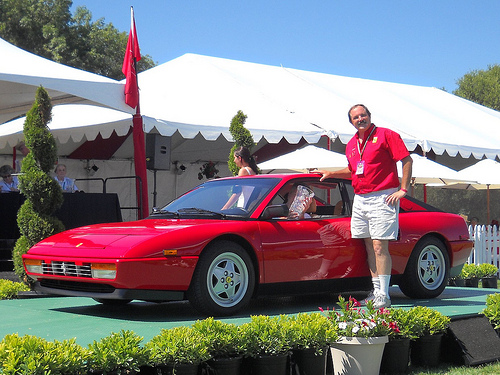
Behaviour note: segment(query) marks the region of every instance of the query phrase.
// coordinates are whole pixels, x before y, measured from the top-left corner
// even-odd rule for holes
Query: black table
[[[64,201],[60,209],[56,211],[55,215],[62,221],[66,229],[70,229],[86,225],[93,224],[111,222],[121,222],[122,218],[118,195],[115,193],[63,193]],[[20,235],[17,225],[17,213],[25,198],[21,193],[2,193],[0,196],[0,239],[17,239]]]

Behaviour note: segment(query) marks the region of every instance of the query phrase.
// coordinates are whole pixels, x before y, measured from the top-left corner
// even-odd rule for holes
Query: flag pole
[[[134,159],[135,175],[137,176],[136,185],[136,192],[137,206],[139,207],[138,218],[143,219],[149,215],[148,188],[145,149],[145,141],[142,117],[140,111],[138,82],[137,75],[137,63],[141,58],[136,31],[133,7],[131,7],[131,26],[122,70],[126,77],[125,94],[125,103],[131,107],[136,109],[136,113],[133,116],[133,131]]]

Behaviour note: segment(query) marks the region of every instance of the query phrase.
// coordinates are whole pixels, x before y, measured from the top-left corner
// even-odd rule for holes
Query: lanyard
[[[371,131],[365,141],[362,149],[360,151],[359,141],[357,142],[357,146],[358,152],[360,156],[360,161],[362,158],[362,156],[363,154],[369,139],[375,130],[376,126],[374,124],[373,127]]]

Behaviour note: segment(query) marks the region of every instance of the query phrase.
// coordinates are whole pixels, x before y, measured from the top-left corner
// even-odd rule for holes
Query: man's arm
[[[323,176],[320,178],[320,182],[328,178],[351,179],[351,173],[350,168],[346,167],[342,169],[334,171],[316,170],[313,170],[312,173],[317,173],[322,175]]]
[[[405,196],[410,186],[410,182],[412,173],[412,165],[413,161],[410,155],[401,160],[402,164],[402,171],[401,186],[399,190],[387,197],[386,202],[390,204],[394,204],[398,201]]]

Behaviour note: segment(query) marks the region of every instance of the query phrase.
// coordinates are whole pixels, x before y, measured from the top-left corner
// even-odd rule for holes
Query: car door
[[[368,276],[369,272],[366,261],[366,255],[363,241],[351,239],[350,224],[350,217],[345,210],[334,212],[337,204],[333,205],[325,202],[320,196],[328,198],[328,202],[335,202],[342,197],[337,184],[329,184],[310,183],[309,187],[314,191],[318,206],[316,214],[297,220],[291,220],[284,217],[267,219],[259,222],[264,263],[263,271],[265,283],[271,283],[351,277]],[[286,194],[278,193],[276,199],[271,200],[271,204],[286,204]],[[281,203],[279,197],[283,198]]]

